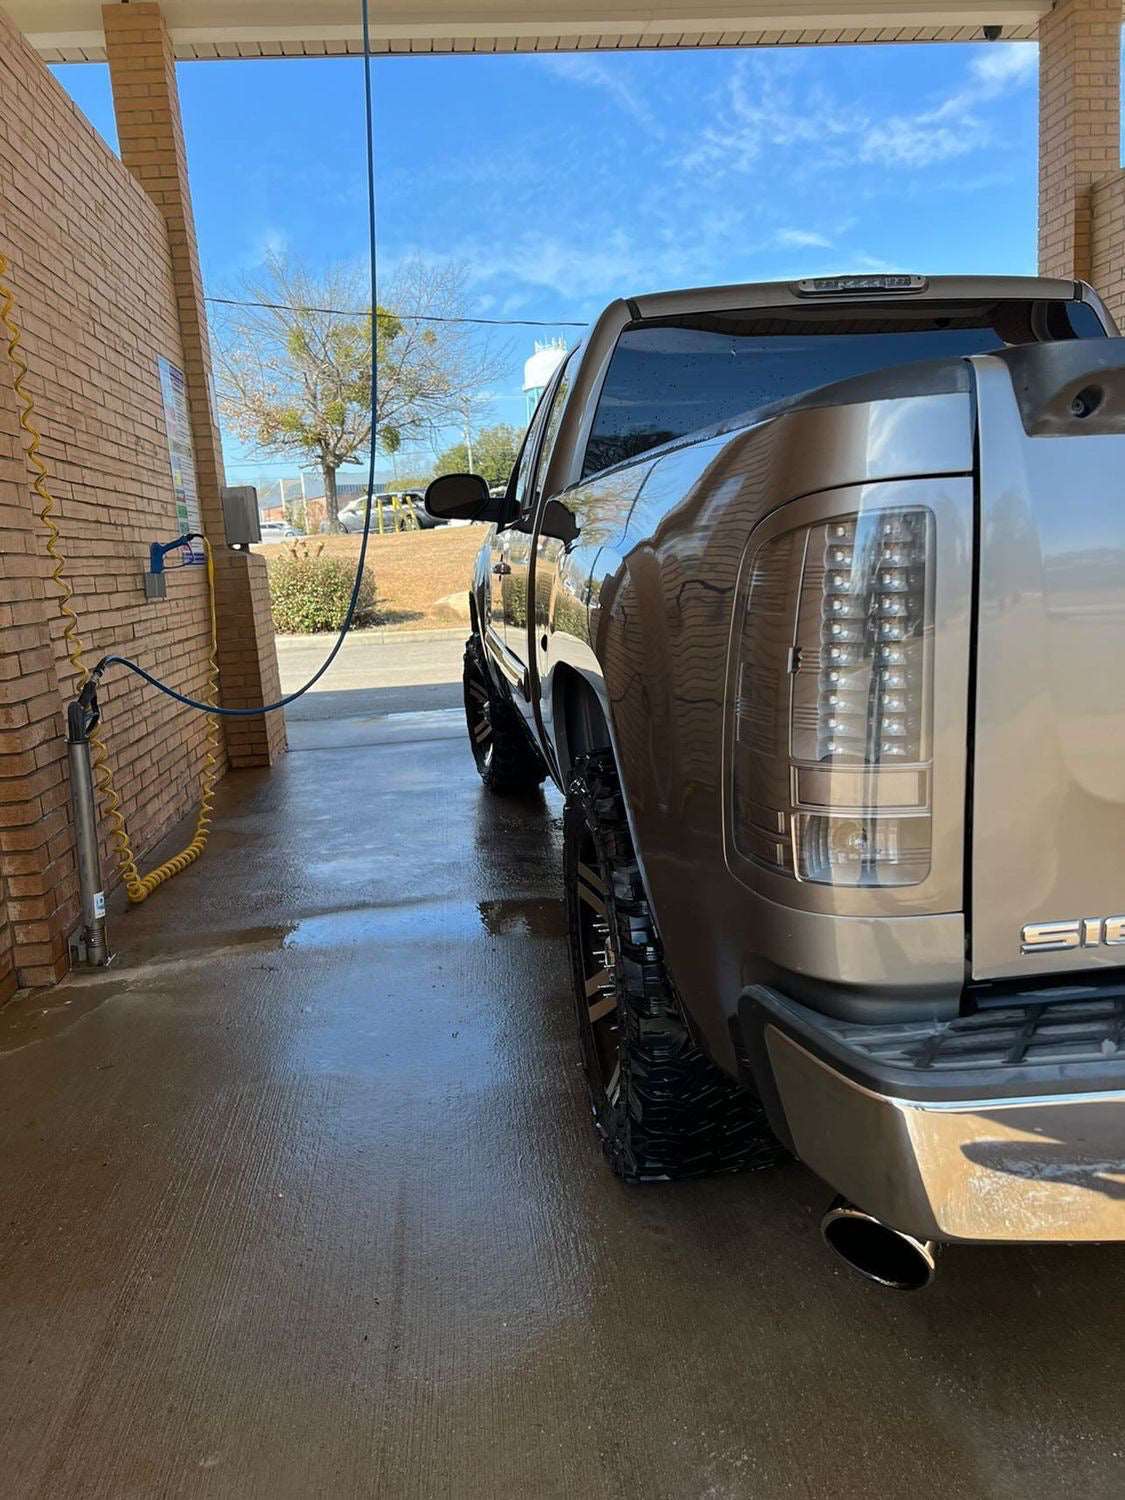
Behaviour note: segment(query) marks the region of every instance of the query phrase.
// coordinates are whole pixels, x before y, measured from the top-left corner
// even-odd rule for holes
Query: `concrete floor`
[[[330,670],[314,690],[291,706],[286,715],[290,725],[333,719],[349,721],[354,731],[355,721],[377,716],[461,706],[461,668],[465,642],[465,630],[393,632],[375,630],[350,634]],[[278,642],[283,691],[288,692],[308,681],[326,657],[323,638],[284,637]]]
[[[117,968],[0,1011],[0,1495],[23,1497],[326,1497],[701,1500],[705,1497],[1118,1497],[1125,1491],[1121,1389],[1125,1249],[950,1250],[930,1292],[885,1295],[836,1265],[815,1234],[827,1190],[800,1167],[688,1186],[623,1189],[605,1170],[587,1118],[570,1015],[559,893],[559,800],[491,801],[477,785],[455,709],[377,718],[356,698],[359,714],[293,723],[295,749],[276,773],[229,777],[208,857],[142,908],[114,920]]]

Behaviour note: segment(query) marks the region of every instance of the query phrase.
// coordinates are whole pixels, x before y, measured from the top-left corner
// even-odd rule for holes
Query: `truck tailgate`
[[[975,358],[979,418],[979,565],[973,774],[971,782],[970,929],[972,975],[978,979],[1052,975],[1125,966],[1125,340],[1114,338],[1092,348],[1087,341]]]

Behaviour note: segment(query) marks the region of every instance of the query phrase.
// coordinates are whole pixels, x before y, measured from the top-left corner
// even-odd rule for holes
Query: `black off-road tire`
[[[463,680],[465,712],[470,746],[481,779],[491,792],[503,794],[529,790],[540,785],[547,775],[547,768],[541,756],[531,742],[515,707],[495,687],[488,672],[479,639],[475,635],[468,640],[465,650]]]
[[[579,762],[568,792],[564,816],[564,861],[569,935],[579,1035],[596,1126],[612,1170],[626,1182],[681,1180],[765,1167],[785,1158],[755,1093],[720,1070],[691,1037],[663,957],[660,941],[642,883],[612,755],[600,752]]]

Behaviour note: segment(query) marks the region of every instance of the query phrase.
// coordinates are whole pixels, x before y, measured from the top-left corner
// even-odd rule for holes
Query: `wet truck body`
[[[920,1242],[1125,1239],[1125,346],[1095,294],[1081,284],[1048,280],[874,277],[666,293],[612,304],[546,391],[479,560],[471,597],[474,639],[495,706],[514,718],[564,793],[592,756],[611,757],[657,953],[693,1044],[760,1102],[774,1135],[864,1215]],[[612,935],[598,955],[618,978],[629,955]],[[590,1014],[614,1000],[585,982]]]

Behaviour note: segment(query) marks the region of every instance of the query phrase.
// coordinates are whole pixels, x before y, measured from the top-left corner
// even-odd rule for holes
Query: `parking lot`
[[[224,782],[212,852],[166,893],[112,923],[118,964],[0,1012],[0,1123],[9,1146],[1,1161],[0,1427],[5,1435],[4,1493],[24,1497],[220,1496],[609,1497],[944,1496],[953,1497],[1119,1496],[1123,1248],[948,1250],[933,1289],[911,1297],[880,1293],[831,1260],[816,1233],[827,1190],[802,1168],[683,1186],[624,1189],[605,1170],[588,1121],[571,1019],[558,873],[559,798],[491,802],[478,789],[455,706],[458,641],[440,640],[349,664],[345,686],[305,700],[290,723],[293,751],[276,773],[246,772]]]

